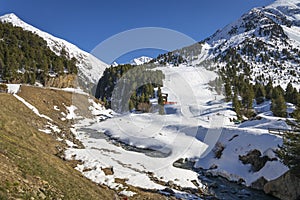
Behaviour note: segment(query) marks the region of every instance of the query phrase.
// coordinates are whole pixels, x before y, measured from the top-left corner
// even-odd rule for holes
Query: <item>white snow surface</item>
[[[66,106],[67,111],[68,109],[68,115],[67,113],[66,119],[74,119],[78,118],[78,117],[75,112],[76,109],[77,111],[77,107],[73,105],[69,106]]]
[[[17,94],[19,92],[21,85],[22,84],[6,84],[8,88],[8,93],[15,94]]]
[[[262,77],[264,77],[262,82],[266,85],[270,77],[273,81],[273,85],[279,85],[284,89],[290,81],[296,89],[300,89],[299,57],[298,53],[294,53],[295,49],[300,49],[300,0],[278,0],[270,5],[262,8],[254,8],[240,17],[240,18],[217,31],[210,37],[198,44],[193,45],[173,52],[179,52],[183,57],[187,59],[187,63],[191,66],[202,66],[213,69],[219,69],[226,66],[230,61],[219,60],[215,63],[215,59],[222,55],[224,56],[228,49],[235,49],[244,61],[251,66],[251,77],[253,84]],[[258,49],[257,54],[253,56],[246,55],[243,50],[247,44],[254,43],[259,40],[263,45],[264,49]],[[270,38],[269,34],[261,34],[266,30],[273,26],[277,26],[281,27],[284,33]],[[291,56],[287,59],[281,52],[286,49]],[[262,55],[268,55],[268,61],[263,61]],[[279,53],[279,57],[273,56],[271,52],[277,52]],[[289,72],[294,72],[293,74]]]
[[[131,113],[114,114],[114,116],[107,117],[105,121],[98,121],[96,117],[100,115],[107,115],[109,112],[91,102],[90,111],[94,114],[96,119],[84,119],[78,122],[72,130],[75,135],[84,145],[85,149],[70,148],[65,152],[67,159],[79,159],[84,162],[76,167],[85,176],[95,182],[107,185],[112,188],[124,188],[119,184],[115,183],[115,178],[125,179],[127,184],[144,188],[155,189],[162,189],[166,187],[152,181],[149,174],[165,182],[171,181],[183,187],[197,188],[191,180],[197,180],[201,188],[206,188],[198,178],[198,173],[188,170],[174,167],[172,163],[181,158],[195,161],[195,166],[207,169],[213,166],[219,166],[215,169],[209,169],[213,174],[223,176],[231,180],[243,179],[248,186],[262,176],[269,180],[273,180],[287,171],[287,167],[278,161],[268,161],[264,167],[258,172],[252,172],[250,166],[242,164],[238,155],[244,155],[251,150],[256,149],[260,150],[263,155],[274,157],[273,151],[282,143],[282,138],[268,133],[267,127],[288,127],[283,120],[271,116],[268,109],[260,108],[262,120],[256,120],[236,125],[228,118],[236,118],[236,114],[230,109],[232,104],[223,102],[223,96],[217,94],[211,90],[207,83],[216,77],[215,73],[202,68],[188,67],[182,65],[178,67],[163,67],[159,68],[165,75],[163,92],[169,92],[168,101],[176,102],[176,104],[165,106],[165,116],[154,113],[137,114]],[[129,150],[113,143],[112,139],[140,149],[151,149],[153,153],[146,153]],[[225,146],[221,159],[215,158],[212,150],[217,141]],[[114,175],[105,175],[102,169],[113,166]]]
[[[3,22],[11,23],[15,26],[21,27],[25,30],[32,32],[38,35],[44,39],[47,43],[50,49],[58,55],[60,55],[61,50],[64,48],[68,53],[70,58],[75,57],[78,61],[77,65],[78,69],[78,76],[83,82],[85,89],[90,84],[94,84],[92,85],[96,85],[103,72],[103,71],[109,66],[92,55],[80,49],[76,46],[65,40],[56,37],[46,32],[40,30],[25,22],[18,18],[15,14],[11,13],[12,14],[7,14],[0,17],[0,21]]]
[[[135,58],[129,62],[129,64],[134,65],[140,65],[150,62],[153,58],[145,56],[140,56],[142,57]]]

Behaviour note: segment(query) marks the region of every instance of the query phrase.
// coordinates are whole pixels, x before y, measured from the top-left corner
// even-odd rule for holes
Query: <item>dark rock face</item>
[[[278,178],[269,182],[265,184],[264,188],[264,192],[268,194],[270,194],[278,198],[285,200],[299,200],[300,198],[300,177],[295,176],[291,171],[289,171],[284,174]]]
[[[255,149],[253,150],[252,150],[245,155],[239,155],[239,160],[241,160],[243,164],[251,164],[251,169],[253,172],[257,172],[258,171],[264,167],[266,162],[268,161],[272,161],[274,159],[271,159],[267,156],[260,156],[262,155],[260,151],[256,149]]]
[[[263,177],[260,177],[260,178],[256,180],[256,181],[251,184],[251,188],[259,190],[263,190],[265,185],[268,181]]]

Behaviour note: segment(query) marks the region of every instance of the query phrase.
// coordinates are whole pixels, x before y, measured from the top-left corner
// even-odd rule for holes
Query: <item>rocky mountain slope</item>
[[[283,0],[279,0],[270,5],[262,8],[255,8],[251,10],[236,21],[215,32],[212,36],[203,41],[188,47],[173,52],[173,55],[179,54],[183,56],[188,65],[199,65],[215,69],[222,69],[222,67],[236,67],[239,72],[249,74],[253,82],[257,81],[261,83],[267,83],[270,78],[276,86],[280,84],[284,89],[290,80],[293,82],[294,86],[299,88],[300,81],[299,76],[300,53],[299,49],[300,45],[300,0],[295,0],[287,1]]]
[[[14,14],[7,14],[0,17],[1,22],[11,23],[15,26],[21,27],[25,30],[30,31],[38,35],[48,42],[47,43],[51,50],[60,56],[60,52],[64,49],[69,57],[75,57],[78,61],[77,65],[78,69],[78,80],[82,88],[86,89],[90,91],[92,87],[96,85],[103,72],[108,65],[104,63],[92,55],[80,49],[74,45],[62,39],[55,37],[28,24],[20,19]]]

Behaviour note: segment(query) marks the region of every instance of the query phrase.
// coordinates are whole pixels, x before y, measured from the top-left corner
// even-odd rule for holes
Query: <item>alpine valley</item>
[[[195,44],[160,55],[153,59],[145,56],[134,59],[127,64],[107,64],[63,39],[57,38],[24,22],[14,14],[6,14],[0,18],[0,173],[0,199],[288,199],[300,199],[300,193],[300,61],[300,0],[278,0],[268,6],[253,9],[241,16],[241,18],[219,30],[206,39]]]

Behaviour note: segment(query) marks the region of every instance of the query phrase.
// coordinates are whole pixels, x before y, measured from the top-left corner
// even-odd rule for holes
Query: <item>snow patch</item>
[[[51,118],[45,115],[39,113],[38,109],[29,103],[21,97],[15,94],[13,94],[14,96],[15,97],[25,105],[37,115],[42,118],[44,118],[50,121],[53,121]]]

